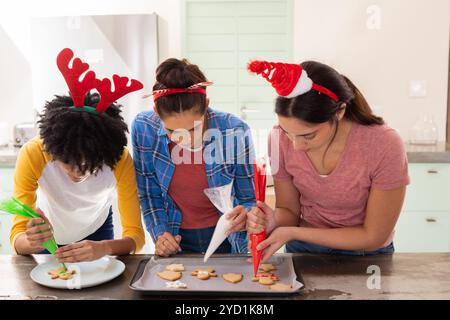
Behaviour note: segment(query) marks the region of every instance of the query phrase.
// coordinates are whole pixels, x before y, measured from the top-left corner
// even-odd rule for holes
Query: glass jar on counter
[[[435,124],[433,115],[429,114],[421,114],[414,125],[410,130],[409,135],[409,143],[413,145],[436,145],[438,141],[438,130],[436,124]]]

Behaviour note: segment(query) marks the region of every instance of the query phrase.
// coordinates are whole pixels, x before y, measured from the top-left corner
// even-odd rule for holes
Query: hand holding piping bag
[[[13,197],[13,198],[5,200],[0,203],[0,210],[14,215],[19,215],[31,219],[43,219],[45,225],[45,220],[42,215],[35,211],[30,207]],[[58,246],[53,236],[51,239],[41,244],[46,249],[52,254],[54,255],[57,250],[58,250]],[[61,263],[61,266],[65,272],[68,269],[64,263]]]

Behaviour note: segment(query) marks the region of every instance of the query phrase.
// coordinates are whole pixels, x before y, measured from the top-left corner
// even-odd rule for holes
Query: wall
[[[296,0],[295,4],[294,35],[294,55],[296,63],[310,58],[330,64],[351,78],[361,89],[375,110],[387,120],[389,124],[399,130],[404,139],[408,139],[408,132],[421,112],[433,114],[438,128],[440,140],[445,140],[446,130],[447,97],[448,85],[450,1],[446,0],[338,0]],[[425,80],[427,84],[427,96],[423,98],[409,98],[409,84],[411,80]],[[368,14],[367,9],[372,5],[378,5],[381,10],[381,29],[369,30],[366,24],[372,25],[373,14]]]
[[[15,61],[3,61],[0,65],[0,96],[4,96],[12,90],[17,91],[14,95],[10,95],[10,100],[4,100],[0,106],[0,121],[9,121],[12,130],[12,124],[24,121],[30,121],[34,119],[31,80],[31,71],[27,65],[32,61],[31,52],[31,17],[50,16],[108,15],[121,14],[135,14],[158,13],[158,38],[160,42],[158,55],[160,61],[172,56],[179,56],[181,44],[180,35],[180,2],[176,0],[153,1],[145,0],[129,0],[125,1],[113,0],[100,0],[94,1],[88,0],[68,1],[46,0],[33,1],[17,0],[15,1],[0,1],[0,52],[5,53],[9,52],[17,53]],[[144,252],[154,252],[154,246],[147,233],[147,244]],[[116,231],[120,231],[117,214],[114,218]],[[117,213],[117,207],[115,203],[115,213]],[[11,82],[17,84],[11,87]],[[148,70],[153,74],[155,70]]]
[[[415,122],[420,112],[432,113],[438,126],[440,140],[445,140],[446,109],[448,85],[450,6],[449,0],[433,0],[431,6],[428,0],[294,0],[294,61],[300,62],[306,59],[314,59],[333,65],[354,80],[364,93],[375,110],[386,118],[390,125],[398,129],[404,139],[408,138],[408,130]],[[159,16],[158,33],[160,41],[159,54],[160,61],[172,56],[178,57],[181,52],[181,1],[175,0],[135,0],[121,1],[117,0],[97,1],[80,0],[76,2],[51,0],[30,1],[19,0],[15,1],[1,1],[0,6],[0,25],[4,27],[7,34],[13,34],[17,40],[15,46],[26,47],[27,18],[31,16],[50,15],[127,14],[156,12]],[[367,21],[370,16],[367,12],[367,7],[375,4],[381,8],[381,30],[367,30]],[[409,98],[409,84],[410,80],[427,80],[427,93],[426,98]],[[0,119],[6,117],[15,123],[23,118],[17,114],[12,115],[2,107],[0,111]],[[0,93],[7,85],[5,77],[0,77]],[[21,99],[26,100],[26,96],[21,95]]]
[[[180,37],[180,8],[181,2],[177,0],[150,0],[133,0],[121,1],[117,0],[99,1],[80,0],[75,2],[71,1],[43,0],[37,1],[15,0],[17,1],[0,1],[0,52],[17,52],[17,61],[4,61],[0,63],[1,70],[0,79],[0,97],[8,94],[9,98],[0,105],[0,121],[9,121],[12,131],[12,125],[24,121],[30,121],[34,119],[33,105],[31,91],[31,72],[25,64],[32,60],[31,53],[31,28],[30,17],[47,16],[107,15],[118,14],[142,14],[154,12],[158,14],[158,37],[160,42],[158,55],[160,61],[172,56],[179,56],[181,44]],[[17,89],[17,83],[21,83],[20,89],[17,94],[11,95],[11,82],[15,83],[14,87]],[[12,112],[6,106],[10,106],[16,111]],[[148,70],[153,74],[155,70]]]

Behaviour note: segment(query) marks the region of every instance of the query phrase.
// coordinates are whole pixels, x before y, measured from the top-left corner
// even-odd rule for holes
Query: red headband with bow
[[[199,93],[207,95],[206,94],[206,90],[204,87],[210,86],[214,83],[209,81],[207,82],[203,82],[195,84],[186,88],[168,88],[157,90],[155,90],[150,94],[143,96],[143,98],[147,98],[151,96],[153,96],[153,100],[155,101],[162,97],[169,95],[180,93]]]

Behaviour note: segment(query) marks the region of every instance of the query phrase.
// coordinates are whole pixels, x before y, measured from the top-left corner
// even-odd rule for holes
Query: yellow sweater
[[[45,151],[42,139],[36,137],[23,146],[18,156],[14,179],[14,197],[36,210],[37,194],[38,188],[52,183],[51,168],[54,164],[50,155]],[[122,237],[128,237],[134,240],[137,252],[143,247],[145,240],[144,231],[142,226],[140,208],[137,190],[133,161],[127,149],[125,149],[121,158],[110,175],[114,175],[110,180],[114,183],[117,191],[118,204],[122,229]],[[15,248],[15,241],[18,236],[26,231],[26,226],[28,219],[20,216],[15,216],[10,234],[11,247]],[[54,217],[55,223],[53,226],[55,234],[58,230],[56,220],[60,223],[61,227],[71,228],[71,225],[64,226],[64,219],[58,221],[58,217]],[[64,203],[60,193],[59,195],[47,195],[53,201],[57,201],[61,198],[62,203]],[[101,224],[102,215],[96,223]],[[104,203],[104,207],[109,207],[110,203]],[[98,190],[99,194],[105,190]],[[48,193],[50,189],[43,190]],[[53,190],[58,190],[56,185]],[[57,211],[53,214],[57,215]],[[94,211],[93,216],[96,217]],[[87,228],[91,227],[87,224]]]

